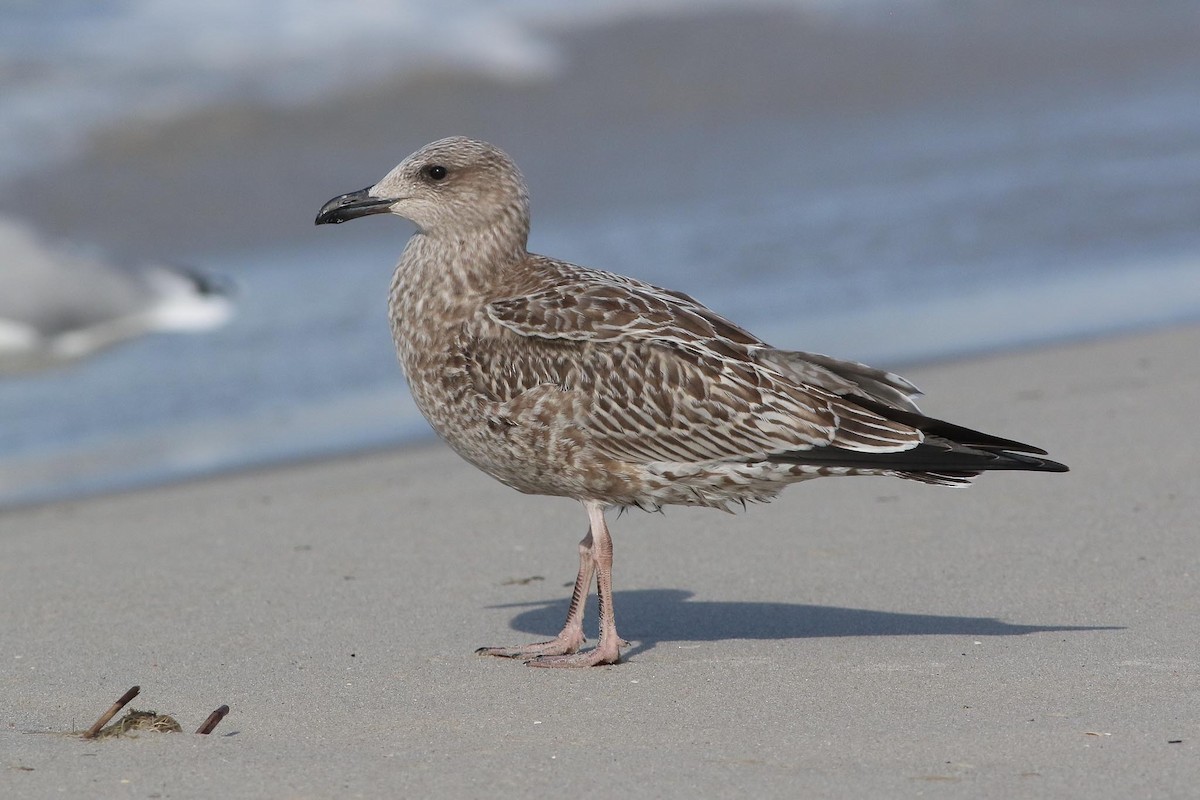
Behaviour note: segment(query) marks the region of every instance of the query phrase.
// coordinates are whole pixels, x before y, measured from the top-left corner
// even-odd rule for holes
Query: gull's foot
[[[552,640],[520,646],[504,647],[481,647],[474,652],[478,655],[485,655],[526,660],[544,657],[558,657],[569,656],[578,652],[585,640],[583,636],[573,637],[561,635]]]
[[[618,663],[620,656],[619,646],[615,644],[611,646],[601,645],[590,650],[571,654],[555,655],[550,654],[535,656],[526,662],[528,666],[542,668],[581,668],[614,664]]]

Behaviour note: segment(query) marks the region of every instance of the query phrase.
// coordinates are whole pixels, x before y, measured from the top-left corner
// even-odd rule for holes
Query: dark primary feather
[[[1038,447],[988,434],[924,415],[916,412],[893,408],[870,398],[854,395],[847,398],[858,404],[897,422],[911,426],[930,436],[937,436],[955,443],[988,450],[1011,451],[1041,455],[1047,455],[1046,451]]]
[[[891,453],[874,453],[827,447],[769,455],[768,460],[774,462],[896,471],[905,473],[922,472],[946,473],[964,476],[992,470],[1011,470],[1064,472],[1068,469],[1065,465],[1049,460],[1012,452],[976,449],[953,442],[933,438],[909,450]]]
[[[836,447],[827,447],[773,454],[769,457],[770,461],[821,466],[894,470],[920,481],[922,473],[929,473],[929,477],[968,479],[984,471],[1007,470],[1066,472],[1069,468],[1060,463],[1026,454],[1046,455],[1041,448],[988,434],[911,411],[892,407],[879,401],[857,395],[846,398],[893,421],[913,427],[925,434],[925,442],[902,452],[872,453]]]

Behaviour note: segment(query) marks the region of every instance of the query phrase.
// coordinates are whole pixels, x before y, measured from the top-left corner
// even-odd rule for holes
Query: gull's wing
[[[815,361],[796,367],[797,354],[778,351],[688,297],[615,275],[574,268],[533,293],[496,301],[486,307],[489,320],[520,338],[520,346],[505,346],[496,340],[475,352],[490,362],[476,364],[479,388],[515,413],[556,401],[575,427],[585,430],[592,446],[609,457],[638,462],[753,461],[825,447],[865,453],[894,453],[916,448],[925,435],[908,421],[895,421],[849,398],[867,391],[851,378]]]

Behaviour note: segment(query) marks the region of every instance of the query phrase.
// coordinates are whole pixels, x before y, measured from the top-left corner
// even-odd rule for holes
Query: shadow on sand
[[[729,639],[774,639],[851,636],[903,636],[928,635],[1003,636],[1047,632],[1121,630],[1111,626],[1026,625],[1005,623],[994,618],[931,615],[800,604],[720,601],[689,601],[694,592],[672,589],[615,591],[618,628],[623,637],[638,643],[626,652],[627,656],[648,650],[663,641],[715,641]],[[553,637],[561,627],[570,598],[546,602],[506,604],[490,608],[529,608],[512,618],[512,629],[544,638]],[[595,600],[592,596],[587,611],[589,638],[593,638],[596,615]]]

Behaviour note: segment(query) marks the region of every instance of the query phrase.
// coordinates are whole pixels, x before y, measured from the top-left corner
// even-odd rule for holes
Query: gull
[[[149,332],[176,331],[204,331],[224,324],[232,314],[232,302],[206,278],[183,269],[158,265],[120,266],[76,255],[44,241],[26,224],[0,218],[0,375],[38,370],[77,360],[120,342]]]
[[[617,663],[624,642],[617,633],[612,592],[613,545],[604,512],[611,507],[657,510],[669,504],[721,508],[771,500],[788,484],[826,476],[859,475],[889,476],[943,486],[963,486],[984,470],[1067,471],[1038,448],[924,416],[915,405],[916,386],[893,373],[821,355],[775,348],[685,294],[527,252],[530,212],[526,184],[511,157],[487,142],[453,136],[421,147],[370,188],[337,196],[321,208],[315,224],[339,223],[368,215],[392,213],[417,225],[395,269],[388,302],[393,339],[416,404],[439,436],[465,460],[503,483],[524,493],[575,498],[585,507],[590,526],[579,546],[580,563],[565,624],[555,639],[527,645],[479,648],[478,653],[520,659],[539,667],[583,667]],[[595,579],[600,621],[598,644],[584,651],[584,605]]]

